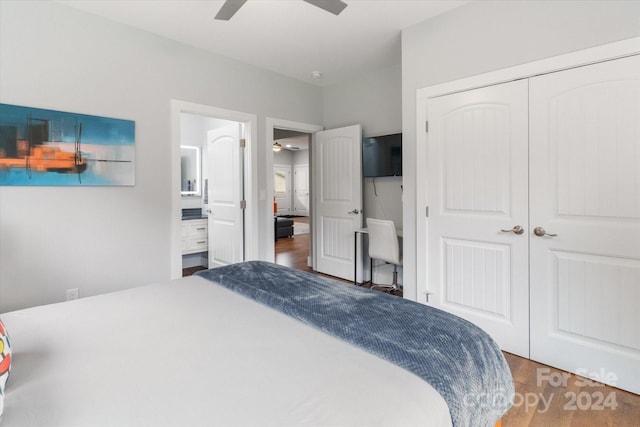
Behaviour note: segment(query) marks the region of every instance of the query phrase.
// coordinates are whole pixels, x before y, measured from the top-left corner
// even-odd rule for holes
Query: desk
[[[354,284],[358,286],[357,277],[357,268],[360,263],[358,257],[358,242],[357,240],[358,234],[368,234],[368,230],[365,226],[365,228],[361,228],[354,231]],[[396,228],[396,233],[399,238],[403,238],[403,229],[399,228]],[[370,259],[370,274],[373,275],[372,264],[372,259]],[[368,283],[363,281],[362,284]]]

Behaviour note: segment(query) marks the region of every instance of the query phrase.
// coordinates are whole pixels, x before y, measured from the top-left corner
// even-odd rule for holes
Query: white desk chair
[[[380,260],[394,265],[393,280],[391,285],[373,285],[373,271],[371,271],[371,278],[372,288],[377,287],[384,287],[390,290],[396,290],[400,289],[397,280],[397,266],[402,265],[402,256],[400,249],[397,232],[393,221],[368,218],[366,220],[369,239],[369,258]]]

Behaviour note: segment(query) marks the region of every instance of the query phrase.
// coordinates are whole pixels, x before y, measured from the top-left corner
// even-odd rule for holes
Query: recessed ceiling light
[[[312,71],[311,73],[311,77],[314,79],[318,79],[322,77],[322,73],[319,71]]]

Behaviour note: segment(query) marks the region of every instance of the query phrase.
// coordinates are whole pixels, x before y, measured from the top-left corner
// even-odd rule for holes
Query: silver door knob
[[[536,236],[543,237],[543,236],[556,237],[557,235],[558,234],[547,233],[545,229],[542,227],[535,227],[533,231],[533,232]]]
[[[348,214],[359,214],[360,212],[360,210],[356,209],[353,210],[348,212]]]
[[[207,213],[212,214],[213,213],[211,209],[209,207],[206,211]]]
[[[524,233],[524,231],[523,227],[519,225],[515,225],[512,229],[508,230],[502,229],[499,231],[507,233],[508,232],[512,232],[517,235],[520,235]]]

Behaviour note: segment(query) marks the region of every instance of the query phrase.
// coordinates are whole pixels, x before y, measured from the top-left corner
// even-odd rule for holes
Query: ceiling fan
[[[302,0],[320,8],[335,15],[339,15],[347,6],[347,4],[340,0]],[[225,2],[214,18],[218,20],[229,20],[242,6],[247,0],[226,0]]]

